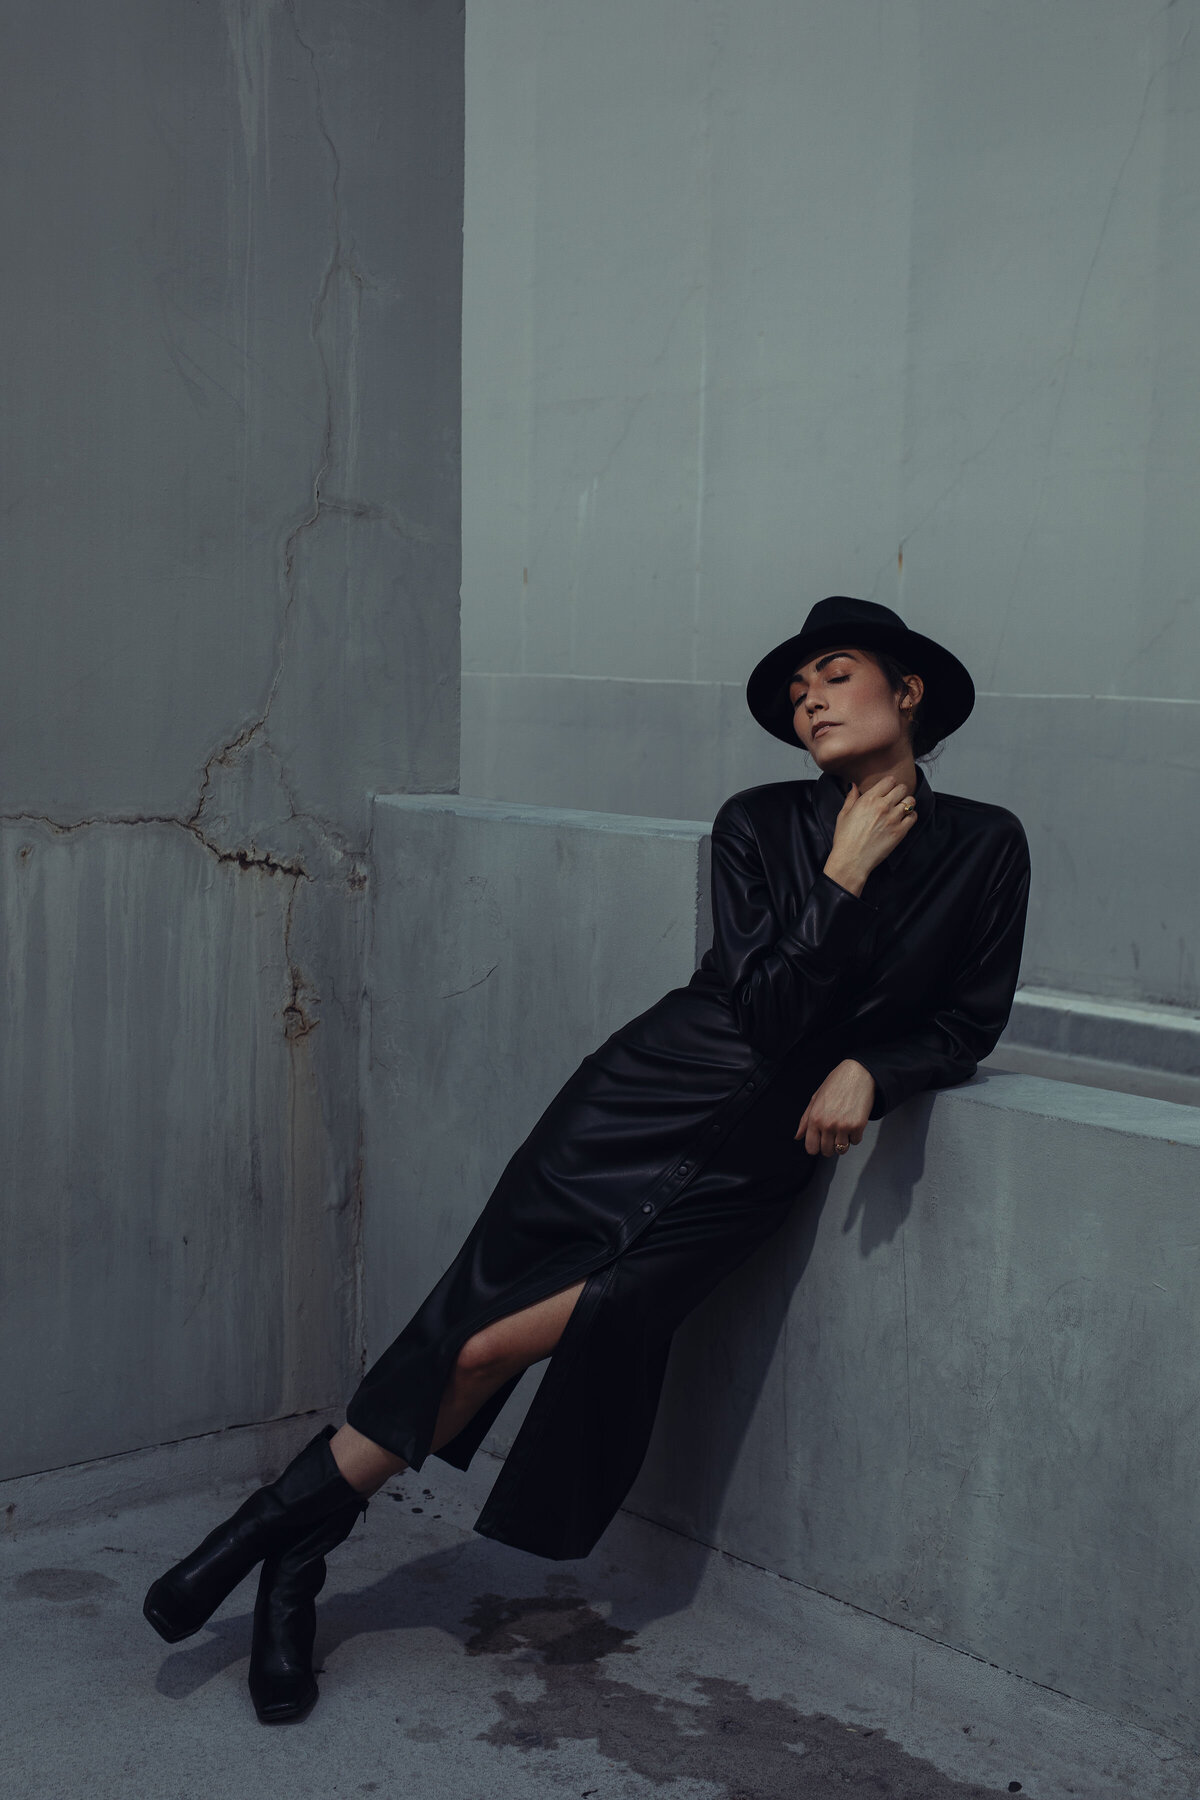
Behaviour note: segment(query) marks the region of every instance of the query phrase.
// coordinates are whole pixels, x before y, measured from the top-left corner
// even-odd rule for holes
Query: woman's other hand
[[[867,878],[910,831],[917,816],[910,786],[895,777],[885,776],[863,792],[852,782],[836,821],[833,845],[823,871],[840,886],[857,896],[861,894]]]
[[[825,1079],[812,1097],[802,1116],[795,1136],[797,1141],[803,1140],[806,1151],[811,1155],[820,1154],[826,1156],[837,1154],[836,1144],[859,1144],[875,1099],[875,1083],[868,1071],[856,1061],[848,1059],[838,1064]]]

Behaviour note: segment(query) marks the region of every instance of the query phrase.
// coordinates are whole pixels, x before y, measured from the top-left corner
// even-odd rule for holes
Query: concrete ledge
[[[678,838],[693,841],[709,832],[707,823],[689,819],[647,818],[641,815],[560,807],[538,806],[452,794],[376,795],[377,820],[386,813],[427,814],[493,823],[508,823],[532,830],[567,830],[656,840]]]
[[[1194,1294],[1200,1281],[1200,1113],[1187,1106],[1019,1075],[983,1072],[966,1086],[915,1098],[869,1131],[854,1155],[825,1170],[780,1236],[725,1284],[679,1333],[655,1441],[630,1505],[689,1536],[1143,1725],[1195,1742],[1194,1695],[1200,1671],[1200,1601],[1194,1600],[1194,1494],[1200,1486]],[[381,1348],[449,1262],[508,1156],[585,1051],[690,972],[704,929],[698,910],[703,828],[624,819],[617,827],[507,804],[496,810],[452,798],[377,801],[366,1241],[372,1349]],[[493,1441],[502,1447],[516,1422],[511,1407]]]
[[[1200,1121],[1193,1111],[1156,1098],[1125,1094],[1019,1074],[990,1074],[985,1068],[970,1081],[955,1088],[914,1098],[913,1106],[931,1106],[935,1103],[978,1106],[1012,1115],[1085,1127],[1106,1134],[1147,1139],[1156,1143],[1200,1148]]]
[[[1108,1000],[1050,988],[1024,987],[1016,994],[1011,1020],[1001,1042],[1043,1049],[1055,1053],[1172,1072],[1183,1076],[1200,1076],[1200,1013],[1180,1007]]]
[[[1098,1058],[1063,1054],[1004,1040],[983,1066],[989,1072],[1007,1072],[1039,1076],[1046,1079],[1168,1101],[1192,1107],[1200,1107],[1200,1078]]]

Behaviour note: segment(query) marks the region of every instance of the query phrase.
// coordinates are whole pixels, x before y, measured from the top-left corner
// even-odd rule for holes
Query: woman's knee
[[[456,1370],[463,1377],[495,1383],[517,1374],[553,1353],[584,1285],[582,1281],[531,1306],[494,1322],[469,1338],[457,1356]]]
[[[488,1326],[467,1340],[458,1353],[455,1366],[456,1374],[473,1381],[504,1379],[517,1371],[510,1354],[506,1354],[500,1334]]]

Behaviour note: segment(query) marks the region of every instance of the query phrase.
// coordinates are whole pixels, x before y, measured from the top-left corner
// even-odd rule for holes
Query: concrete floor
[[[303,1724],[261,1728],[244,1690],[254,1581],[235,1593],[208,1628],[178,1647],[165,1646],[139,1616],[147,1583],[230,1509],[237,1493],[170,1500],[75,1523],[14,1532],[0,1547],[4,1737],[0,1791],[14,1799],[325,1800],[334,1795],[460,1800],[578,1796],[580,1800],[702,1799],[973,1800],[1018,1791],[1037,1800],[1191,1800],[1200,1790],[1200,1756],[956,1652],[623,1514],[587,1562],[553,1565],[485,1541],[469,1529],[496,1466],[483,1456],[467,1478],[432,1463],[373,1502],[365,1522],[335,1557],[321,1607],[322,1700]]]

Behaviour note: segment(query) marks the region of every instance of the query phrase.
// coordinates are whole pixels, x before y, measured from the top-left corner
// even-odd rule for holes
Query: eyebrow
[[[818,672],[830,662],[841,656],[853,656],[853,650],[842,650],[830,653],[818,659],[815,665],[815,671]],[[789,686],[798,682],[805,680],[798,669],[791,675]]]

